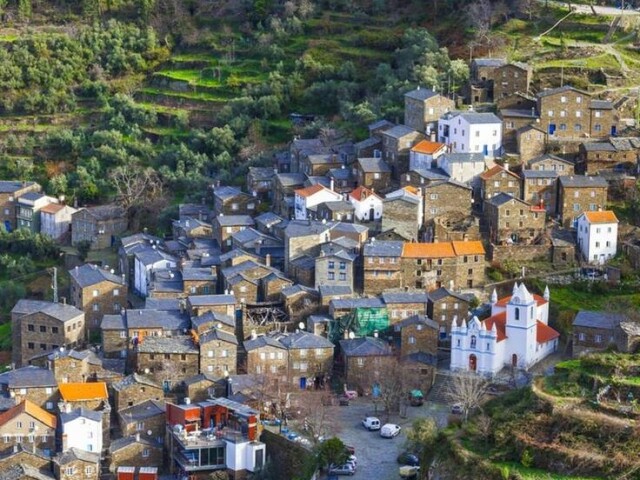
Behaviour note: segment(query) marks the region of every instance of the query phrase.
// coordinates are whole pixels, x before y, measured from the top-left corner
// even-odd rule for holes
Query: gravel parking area
[[[344,443],[355,448],[358,461],[357,473],[353,476],[344,478],[368,480],[378,479],[382,480],[399,479],[397,457],[405,448],[406,436],[406,429],[410,427],[414,419],[424,417],[434,417],[439,427],[444,427],[447,421],[448,413],[448,406],[426,402],[423,406],[417,407],[408,406],[405,419],[394,414],[387,420],[387,415],[379,411],[375,414],[375,406],[369,398],[364,397],[352,400],[349,406],[335,406],[327,407],[332,418],[331,423],[332,434],[342,439]],[[365,430],[361,423],[362,419],[368,415],[379,417],[381,424],[388,423],[394,423],[402,426],[402,431],[397,437],[390,439],[380,437],[379,432]]]

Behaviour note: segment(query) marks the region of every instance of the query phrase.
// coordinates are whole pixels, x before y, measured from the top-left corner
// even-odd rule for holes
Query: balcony
[[[208,448],[180,451],[176,452],[174,458],[184,471],[199,471],[223,469],[226,469],[225,456],[225,451],[224,447],[219,447],[217,448]]]

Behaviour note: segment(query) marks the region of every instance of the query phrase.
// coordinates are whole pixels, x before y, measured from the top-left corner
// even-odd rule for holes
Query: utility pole
[[[53,277],[52,281],[53,297],[53,301],[54,303],[58,303],[58,291],[57,272],[57,268],[53,266]]]

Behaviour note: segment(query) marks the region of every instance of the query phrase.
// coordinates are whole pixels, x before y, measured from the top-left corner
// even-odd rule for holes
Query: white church
[[[483,321],[474,316],[468,323],[463,319],[459,325],[454,317],[451,329],[452,344],[450,370],[455,371],[469,371],[492,377],[505,367],[521,369],[528,369],[557,349],[559,333],[548,325],[549,297],[549,288],[545,289],[544,296],[532,295],[523,283],[518,286],[517,281],[510,296],[498,300],[495,289],[491,298],[491,316]]]

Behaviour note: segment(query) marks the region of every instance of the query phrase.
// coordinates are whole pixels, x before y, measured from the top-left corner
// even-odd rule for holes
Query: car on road
[[[401,478],[410,479],[416,479],[418,475],[420,468],[419,466],[412,466],[404,465],[406,466],[401,466],[399,469],[399,474]]]
[[[374,417],[368,416],[363,419],[362,424],[365,428],[371,431],[380,430],[381,426],[380,420],[376,417]]]
[[[380,430],[380,436],[384,438],[393,438],[399,434],[401,430],[400,426],[396,424],[385,424]]]
[[[343,465],[331,465],[328,470],[329,475],[355,475],[355,467],[350,464],[345,464]]]
[[[419,466],[420,462],[418,456],[410,452],[402,452],[397,458],[397,462],[402,465],[417,466]]]

